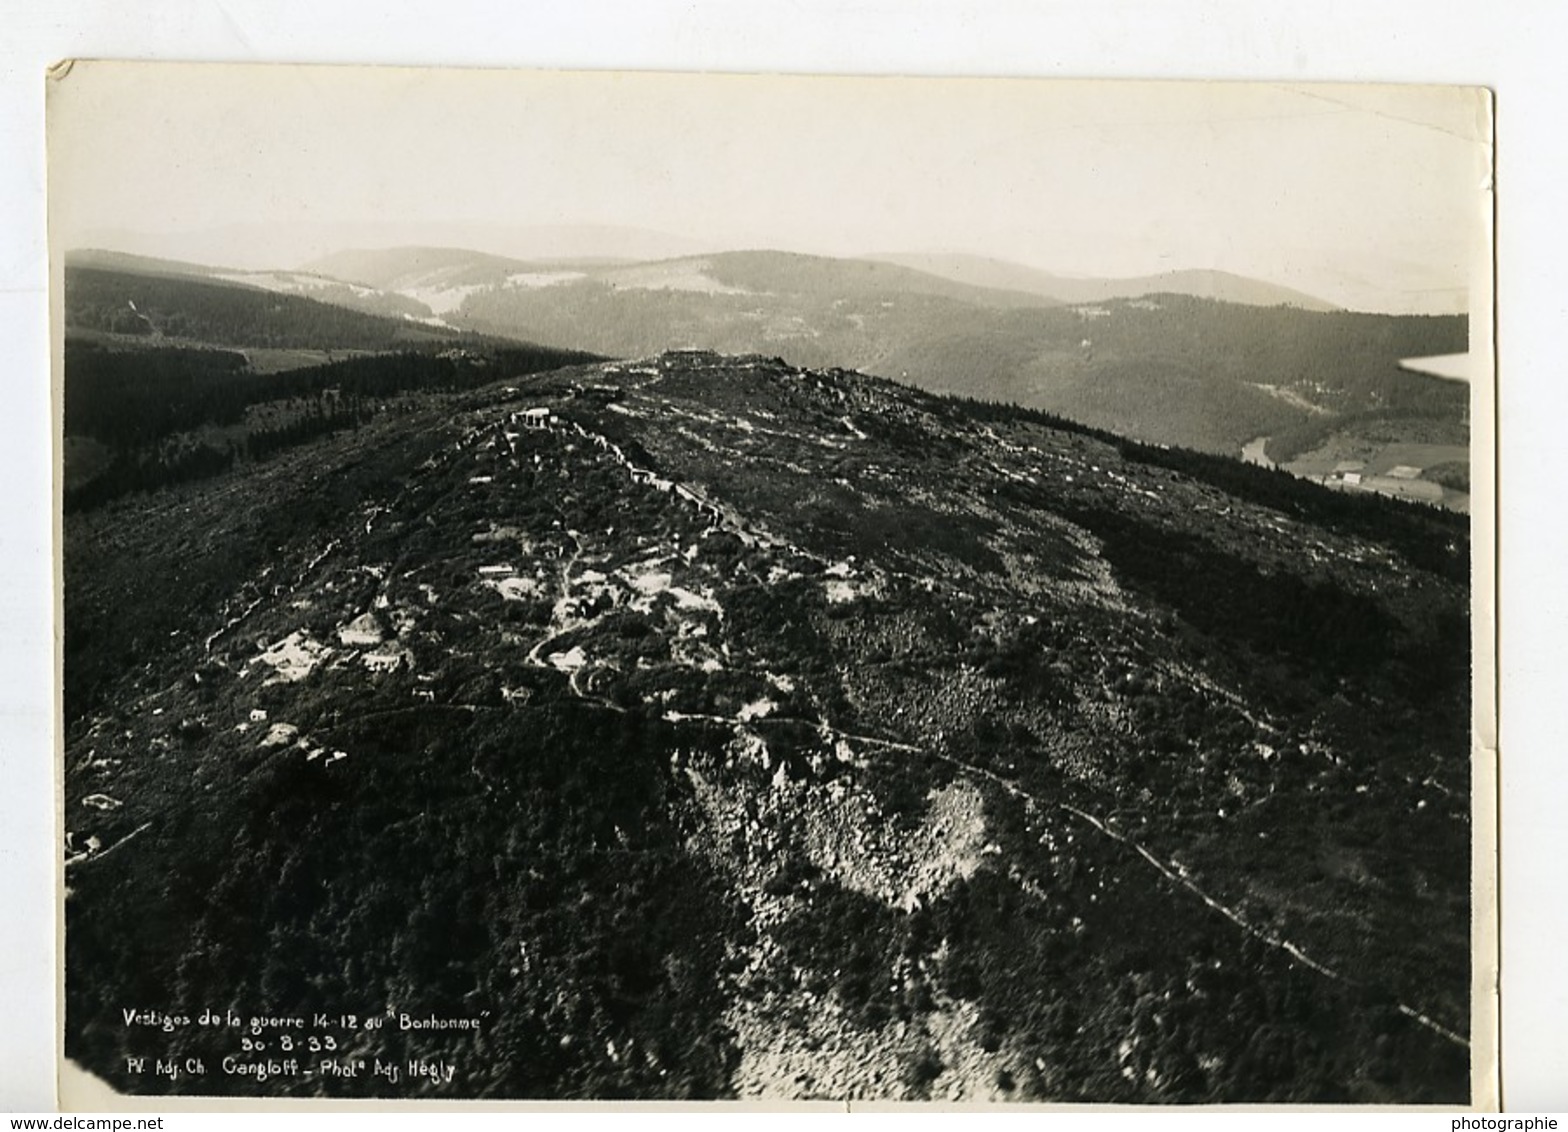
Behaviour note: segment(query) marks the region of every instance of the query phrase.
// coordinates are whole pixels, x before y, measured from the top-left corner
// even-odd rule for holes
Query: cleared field
[[[1367,472],[1376,475],[1389,474],[1394,468],[1402,466],[1419,468],[1423,471],[1443,463],[1468,463],[1468,448],[1460,445],[1426,444],[1393,444],[1380,449],[1376,457],[1368,462]]]
[[[1341,490],[1369,492],[1438,506],[1461,513],[1469,513],[1468,475],[1469,453],[1466,445],[1416,442],[1383,442],[1342,432],[1304,456],[1279,466],[1292,474]],[[1260,435],[1242,448],[1240,458],[1245,462],[1266,467],[1276,466],[1266,453],[1270,437]]]
[[[1468,448],[1462,445],[1419,443],[1384,443],[1341,435],[1286,465],[1289,470],[1298,475],[1328,475],[1343,470],[1342,464],[1353,463],[1362,465],[1352,470],[1375,476],[1387,475],[1399,466],[1423,470],[1443,464],[1468,463]]]

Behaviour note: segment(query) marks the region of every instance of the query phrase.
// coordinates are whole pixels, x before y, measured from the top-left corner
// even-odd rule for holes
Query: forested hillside
[[[1464,318],[1392,316],[1251,306],[1178,295],[1158,295],[1077,307],[1029,305],[1028,298],[947,283],[913,286],[920,273],[883,265],[880,273],[842,264],[829,271],[812,258],[714,257],[702,261],[705,274],[670,285],[613,283],[607,275],[591,275],[546,286],[477,288],[447,317],[454,325],[631,357],[673,347],[704,347],[733,352],[758,350],[807,366],[846,365],[936,391],[1039,408],[1145,441],[1236,455],[1250,439],[1357,413],[1375,413],[1386,419],[1432,418],[1458,423],[1467,400],[1464,389],[1400,369],[1404,357],[1465,352],[1469,334]]]

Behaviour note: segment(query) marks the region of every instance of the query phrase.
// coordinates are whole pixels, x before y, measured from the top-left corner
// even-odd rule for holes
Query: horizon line
[[[459,252],[535,266],[569,263],[599,263],[607,265],[648,265],[722,255],[775,254],[844,262],[880,263],[983,289],[1055,296],[1003,284],[969,283],[920,267],[895,262],[894,257],[960,257],[1032,272],[1069,284],[1108,284],[1154,280],[1181,275],[1215,275],[1274,287],[1328,308],[1324,313],[1349,313],[1409,317],[1469,317],[1469,286],[1383,289],[1388,296],[1449,296],[1451,301],[1409,309],[1347,304],[1266,276],[1211,266],[1187,266],[1124,274],[1084,274],[1057,270],[1022,260],[1007,259],[981,251],[951,249],[869,252],[838,254],[766,245],[742,246],[669,255],[641,256],[585,251],[529,256],[486,250],[469,244],[424,242],[347,243],[327,253],[310,255],[295,265],[249,266],[129,249],[162,238],[176,240],[201,236],[204,232],[148,234],[127,231],[114,234],[113,240],[90,240],[60,249],[62,262],[75,254],[102,253],[233,274],[291,273],[355,282],[310,269],[308,264],[340,254],[409,251]],[[695,244],[691,239],[634,227],[596,224],[521,226],[544,231],[578,229],[639,232]],[[1304,304],[1285,301],[1276,303],[1245,303],[1240,305],[1292,307],[1310,311]],[[1098,301],[1057,299],[1067,307]],[[1190,296],[1232,302],[1216,296]]]

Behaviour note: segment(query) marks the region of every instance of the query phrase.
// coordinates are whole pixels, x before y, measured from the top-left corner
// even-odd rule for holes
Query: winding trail
[[[988,780],[1010,794],[1032,805],[1054,807],[1077,818],[1108,838],[1122,844],[1136,853],[1170,882],[1186,890],[1251,937],[1268,946],[1283,952],[1307,968],[1324,977],[1348,986],[1366,985],[1312,958],[1297,944],[1253,923],[1182,875],[1135,840],[1111,828],[1100,818],[1068,803],[1043,799],[987,770],[939,752],[925,751],[930,757],[949,763],[968,774]],[[1400,1013],[1452,1043],[1466,1049],[1470,1048],[1469,1040],[1414,1007],[1396,1001],[1395,1005]]]
[[[983,768],[948,755],[908,743],[843,731],[829,724],[790,717],[747,719],[710,714],[666,711],[662,718],[673,723],[699,722],[733,726],[744,724],[749,727],[788,724],[811,727],[826,735],[852,742],[920,754],[949,764],[971,777],[985,780],[1031,807],[1054,808],[1073,816],[1102,835],[1127,847],[1174,885],[1188,892],[1243,932],[1267,946],[1280,951],[1316,974],[1347,986],[1367,985],[1313,958],[1299,945],[1254,923],[1194,883],[1134,839],[1109,827],[1101,818],[1069,803],[1044,799]],[[1415,1007],[1395,1001],[1398,1012],[1460,1048],[1470,1049],[1469,1040]],[[1035,884],[1020,874],[1014,877],[1023,889],[1042,901],[1047,895]],[[596,698],[585,694],[570,680],[571,691],[592,703],[603,703]]]

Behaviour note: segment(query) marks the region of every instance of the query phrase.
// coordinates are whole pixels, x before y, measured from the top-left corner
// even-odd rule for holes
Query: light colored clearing
[[[294,294],[307,294],[312,291],[331,290],[335,291],[346,290],[359,297],[363,297],[377,294],[376,290],[362,285],[315,275],[284,272],[227,272],[214,273],[213,277],[225,281],[249,285],[274,292]]]
[[[831,994],[818,994],[798,986],[780,992],[783,957],[765,929],[750,952],[742,986],[725,1015],[725,1024],[733,1031],[740,1056],[732,1081],[738,1095],[745,1098],[905,1101],[930,1100],[999,1102],[1013,1098],[996,1083],[1004,1070],[1020,1082],[1028,1076],[1029,1061],[1007,1043],[992,1053],[981,1047],[977,1030],[979,1005],[938,996],[935,1009],[907,1021],[894,1019],[879,1027],[866,1027],[847,1016]],[[782,910],[770,907],[766,894],[756,895],[759,926],[778,921]],[[914,1067],[923,1063],[936,1068],[935,1078],[923,1086],[915,1084]],[[896,958],[887,973],[895,979],[901,976]],[[756,979],[764,984],[759,994],[746,985]]]
[[[640,593],[650,596],[663,591],[669,588],[673,579],[670,573],[659,571],[648,571],[643,573],[628,576],[628,580],[632,587]]]
[[[600,277],[613,288],[648,290],[683,291],[710,294],[750,294],[747,290],[726,285],[706,274],[712,264],[706,260],[684,260],[675,262],[638,265],[605,273]]]
[[[516,542],[521,544],[526,548],[531,546],[531,541],[520,528],[513,526],[501,526],[492,522],[487,530],[473,534],[470,541],[475,544],[510,542]]]
[[[82,804],[88,807],[104,811],[110,811],[120,808],[122,802],[108,795],[99,793],[82,798]]]
[[[1403,359],[1399,363],[1401,368],[1426,375],[1470,383],[1490,373],[1490,359],[1482,354],[1460,354],[1431,356]]]
[[[276,748],[294,743],[297,739],[299,734],[298,726],[288,723],[277,723],[272,725],[267,734],[261,741],[259,746],[264,749]]]
[[[404,647],[395,644],[379,653],[365,653],[361,661],[367,669],[374,672],[392,672],[405,665],[412,669],[413,663],[412,654]]]
[[[732,879],[752,910],[755,941],[743,949],[744,966],[724,1022],[735,1034],[740,1057],[732,1082],[740,1097],[791,1099],[827,1098],[1004,1100],[995,1080],[1004,1067],[1022,1081],[1026,1066],[1006,1048],[989,1054],[980,1047],[975,1029],[978,1007],[938,996],[934,1011],[868,1028],[844,1013],[831,993],[820,994],[804,989],[772,936],[773,930],[792,915],[792,902],[761,889],[758,871],[733,852],[736,837],[745,839],[752,861],[778,860],[792,849],[799,815],[807,815],[806,837],[822,847],[814,815],[825,806],[833,813],[827,823],[849,831],[844,856],[887,858],[904,851],[927,889],[970,874],[977,864],[983,822],[980,796],[972,785],[961,780],[931,795],[930,812],[913,837],[887,832],[887,823],[868,796],[841,781],[827,785],[790,781],[781,770],[751,798],[725,780],[709,780],[687,756],[678,752],[673,761],[683,766],[701,816],[691,847]],[[738,732],[728,747],[725,762],[748,762],[767,769],[771,761],[764,741],[754,732]],[[874,897],[897,897],[903,886],[894,879],[905,866],[888,864]],[[913,1084],[912,1066],[934,1060],[942,1067],[927,1088]],[[896,957],[891,957],[887,977],[900,980],[911,973]],[[843,867],[835,867],[832,873],[845,884]],[[822,970],[831,981],[841,972]]]
[[[1250,383],[1256,388],[1285,403],[1314,415],[1327,415],[1332,411],[1316,404],[1294,390],[1273,384],[1261,383]]]
[[[1267,436],[1260,436],[1248,442],[1241,450],[1240,458],[1243,462],[1270,468],[1274,466],[1272,461],[1266,456],[1266,446],[1271,437]],[[1069,483],[1073,480],[1071,476],[1065,476]]]
[[[631,607],[642,612],[651,610],[654,598],[661,593],[667,593],[673,598],[678,608],[689,610],[701,610],[718,613],[723,612],[720,604],[708,594],[695,592],[672,584],[672,574],[659,570],[647,570],[638,574],[628,571],[623,574],[629,584],[641,597],[631,602]]]
[[[552,272],[521,272],[508,275],[505,280],[506,287],[531,289],[555,286],[586,278],[586,273],[578,271],[556,271]]]
[[[497,592],[505,599],[511,601],[520,601],[540,596],[544,590],[535,579],[519,576],[514,576],[499,580],[487,580],[483,583]]]
[[[868,794],[852,788],[827,792],[826,803],[807,810],[807,855],[811,861],[846,887],[897,908],[911,911],[959,880],[970,878],[980,865],[985,842],[984,801],[977,788],[967,780],[957,780],[929,796],[929,809],[915,831],[893,831]]]
[[[480,284],[446,287],[410,287],[401,289],[399,293],[423,303],[438,317],[458,310],[468,296],[488,289],[488,285]]]
[[[478,567],[478,573],[482,575],[509,575],[515,573],[514,567],[509,564],[493,564]]]
[[[742,706],[738,713],[737,718],[741,721],[749,721],[764,718],[772,714],[778,706],[774,701],[764,698]]]
[[[829,566],[824,572],[828,580],[822,584],[826,600],[831,604],[844,604],[863,596],[872,597],[881,595],[886,589],[885,579],[878,576],[864,577],[851,560]]]
[[[903,1068],[922,1048],[908,1023],[895,1022],[874,1031],[854,1025],[830,997],[798,992],[781,1001],[771,992],[760,1003],[738,1000],[726,1014],[725,1025],[734,1032],[741,1056],[731,1081],[739,1098],[909,1100]],[[810,1012],[809,1028],[791,1021],[789,1005]]]
[[[716,600],[704,593],[697,593],[678,586],[672,586],[666,591],[673,596],[678,608],[688,610],[700,610],[717,613],[722,613],[722,607]]]
[[[380,644],[384,638],[382,627],[374,615],[366,612],[339,629],[338,636],[341,644],[348,647],[365,647]]]
[[[304,630],[297,630],[261,654],[260,660],[274,669],[274,674],[265,683],[296,682],[310,675],[319,664],[332,655],[333,650],[315,641]]]
[[[969,1002],[944,1002],[935,1010],[908,1022],[896,1020],[874,1030],[854,1024],[831,998],[797,990],[785,997],[769,992],[760,1003],[740,1002],[727,1013],[726,1022],[736,1033],[741,1055],[733,1081],[739,1096],[756,1098],[906,1101],[929,1100],[998,1102],[1011,1098],[995,1084],[1000,1070],[1009,1069],[1017,1080],[1026,1077],[1026,1059],[1005,1049],[990,1054],[981,1048],[974,1035],[980,1007]],[[928,1059],[940,1064],[940,1070],[923,1090],[911,1084],[913,1066]]]
[[[581,646],[574,646],[565,653],[553,653],[548,656],[549,663],[558,670],[565,672],[574,672],[584,667],[587,663],[587,657]]]
[[[838,580],[830,580],[824,584],[824,591],[829,604],[843,604],[854,600],[857,595],[857,589],[852,583]]]

